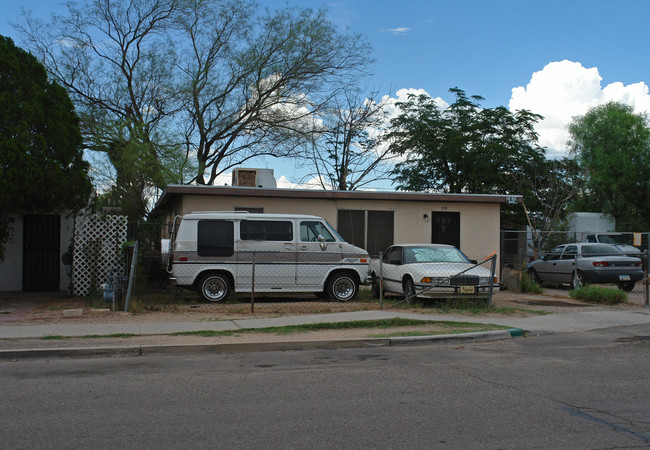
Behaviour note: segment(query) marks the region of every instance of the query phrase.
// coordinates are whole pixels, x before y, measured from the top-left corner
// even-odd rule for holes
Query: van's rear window
[[[267,241],[293,241],[293,227],[291,221],[279,221],[257,220],[244,220],[240,222],[240,240]]]
[[[234,227],[232,221],[216,220],[200,220],[198,223],[197,248],[197,252],[199,256],[232,256],[234,253]]]

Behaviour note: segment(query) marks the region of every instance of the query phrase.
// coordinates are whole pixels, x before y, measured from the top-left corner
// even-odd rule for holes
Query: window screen
[[[234,231],[233,222],[220,220],[202,220],[198,222],[197,250],[198,256],[232,256],[234,253]]]
[[[289,221],[245,220],[240,222],[240,236],[241,240],[248,240],[283,241],[293,241],[292,222]]]
[[[359,247],[365,248],[365,210],[338,210],[338,218],[337,231],[347,242]]]
[[[367,234],[367,245],[366,249],[370,255],[375,256],[384,251],[393,244],[394,230],[394,211],[368,211]]]

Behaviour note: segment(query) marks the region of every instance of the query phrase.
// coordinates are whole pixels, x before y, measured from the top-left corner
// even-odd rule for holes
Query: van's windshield
[[[337,238],[342,242],[347,242],[336,230],[329,222],[325,221],[328,227]]]

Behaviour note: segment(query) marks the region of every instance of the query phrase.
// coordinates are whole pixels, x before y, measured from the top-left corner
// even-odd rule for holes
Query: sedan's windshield
[[[469,263],[469,261],[465,255],[455,248],[451,247],[405,247],[404,252],[404,262],[409,263],[447,262],[456,262]]]

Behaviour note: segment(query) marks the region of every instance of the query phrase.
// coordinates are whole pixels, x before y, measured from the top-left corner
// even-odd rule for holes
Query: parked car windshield
[[[407,263],[449,262],[470,263],[466,256],[457,249],[452,247],[406,247],[404,250],[404,262]]]
[[[625,253],[618,248],[611,245],[605,244],[592,244],[582,246],[582,252],[583,256],[594,256],[611,255],[615,255],[619,256]]]
[[[620,235],[598,235],[598,239],[600,243],[614,244],[618,244],[618,245],[622,244],[631,245],[632,243],[632,235]]]

